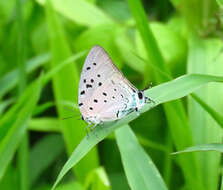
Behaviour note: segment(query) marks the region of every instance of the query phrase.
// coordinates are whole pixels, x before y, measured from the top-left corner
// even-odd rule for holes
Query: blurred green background
[[[0,0],[0,190],[47,190],[51,189],[61,169],[73,151],[86,135],[86,123],[80,120],[80,114],[77,107],[78,87],[79,77],[84,60],[90,48],[97,44],[102,46],[109,54],[114,62],[137,88],[143,89],[151,82],[155,86],[182,75],[196,73],[223,76],[223,15],[222,1],[206,0],[86,0]],[[167,184],[162,189],[181,190],[214,190],[223,189],[221,176],[222,172],[221,154],[217,152],[204,152],[183,154],[179,156],[170,155],[170,153],[193,145],[222,142],[222,129],[214,116],[223,114],[223,88],[222,84],[213,83],[199,89],[191,96],[159,106],[143,114],[129,124],[141,145],[137,146],[145,150],[146,157],[150,156],[162,177],[160,184]],[[153,179],[144,173],[144,185],[134,174],[134,169],[128,172],[125,164],[129,164],[124,156],[125,148],[132,144],[122,138],[120,131],[115,134],[111,134],[91,150],[63,179],[56,189],[61,190],[128,190],[161,189],[157,186],[153,186]],[[141,156],[136,156],[135,163],[142,163]],[[62,120],[62,118],[75,115],[72,119]],[[210,107],[215,111],[211,114],[207,112]],[[203,101],[204,105],[200,105],[199,100]]]

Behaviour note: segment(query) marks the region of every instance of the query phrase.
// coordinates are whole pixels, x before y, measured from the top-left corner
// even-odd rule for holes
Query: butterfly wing
[[[125,108],[125,105],[129,98],[131,98],[131,94],[139,91],[127,80],[113,63],[109,56],[102,47],[98,46],[94,46],[90,51],[86,59],[83,67],[79,84],[79,105],[81,113],[85,117],[92,117],[96,115],[103,121],[107,118],[107,120],[114,120],[117,116],[118,111]]]
[[[106,80],[103,86],[97,90],[97,93],[94,93],[91,99],[89,100],[88,105],[88,112],[89,116],[97,118],[100,118],[100,121],[107,121],[116,120],[121,118],[129,112],[131,112],[131,111],[134,106],[134,94],[135,94],[130,87],[123,82],[121,77],[118,73],[114,73],[108,80]]]

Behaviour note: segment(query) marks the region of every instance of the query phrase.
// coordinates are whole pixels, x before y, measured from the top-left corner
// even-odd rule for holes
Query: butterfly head
[[[146,99],[148,98],[144,95],[144,91],[139,91],[137,92],[136,105],[137,109],[140,110],[146,103]]]
[[[145,104],[152,102],[154,103],[154,102],[151,98],[147,97],[144,93],[144,90],[140,91],[137,92],[137,97],[136,106],[139,111]]]

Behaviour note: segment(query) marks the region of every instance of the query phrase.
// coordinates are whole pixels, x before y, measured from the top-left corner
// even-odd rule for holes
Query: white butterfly
[[[109,56],[103,48],[99,46],[94,46],[90,51],[85,61],[82,71],[79,84],[79,108],[82,115],[82,119],[86,121],[89,125],[88,127],[93,124],[93,128],[97,125],[105,122],[114,121],[122,118],[128,114],[134,111],[139,111],[147,102],[151,102],[152,100],[144,95],[144,91],[139,91],[135,86],[128,81],[113,63]]]

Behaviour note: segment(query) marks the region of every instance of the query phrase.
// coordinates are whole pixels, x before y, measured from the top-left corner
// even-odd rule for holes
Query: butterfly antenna
[[[70,119],[71,118],[75,118],[77,116],[75,115],[73,116],[71,116],[62,118],[62,120]],[[82,118],[77,118],[77,120],[82,120]]]
[[[74,113],[76,113],[75,110],[72,109],[64,106],[63,108],[66,110],[70,111]],[[79,116],[80,114],[79,112],[77,115],[73,115],[75,116]]]
[[[151,102],[154,104],[156,104],[156,103],[152,98],[146,97],[146,102],[148,100],[147,104],[148,103],[152,103]]]
[[[74,112],[74,110],[70,108],[63,106],[63,109],[73,112]]]
[[[148,89],[152,88],[152,82],[150,82],[150,83],[147,87],[142,90],[143,91],[147,90]]]
[[[70,117],[66,117],[62,118],[62,120],[71,119],[69,118],[74,118],[74,116],[68,116]]]

